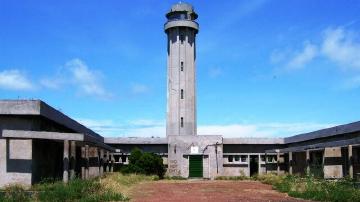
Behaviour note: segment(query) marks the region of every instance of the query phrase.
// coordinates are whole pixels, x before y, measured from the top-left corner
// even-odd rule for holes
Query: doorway
[[[190,155],[189,158],[189,177],[198,178],[202,178],[203,176],[203,156],[201,155]]]
[[[250,176],[252,176],[258,174],[259,170],[259,156],[257,155],[250,155]]]

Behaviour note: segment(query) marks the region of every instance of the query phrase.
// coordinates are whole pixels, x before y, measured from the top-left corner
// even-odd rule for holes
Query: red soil
[[[268,202],[272,201],[281,202],[299,202],[304,200],[297,199],[287,196],[287,194],[276,192],[278,191],[273,190],[271,186],[254,181],[202,181],[165,181],[149,182],[137,185],[132,191],[130,195],[132,201],[145,201],[149,202],[158,201],[164,202],[167,201],[184,202],[195,202],[204,201],[208,202],[212,201],[216,202],[223,201],[246,201],[257,202],[264,201]]]

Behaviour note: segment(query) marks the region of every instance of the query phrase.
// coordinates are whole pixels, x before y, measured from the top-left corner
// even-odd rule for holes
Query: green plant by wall
[[[162,158],[160,156],[153,153],[146,152],[142,152],[139,148],[134,148],[131,153],[129,157],[129,165],[123,169],[122,168],[122,172],[127,173],[135,173],[149,175],[157,175],[160,177],[159,178],[163,179],[166,171]]]

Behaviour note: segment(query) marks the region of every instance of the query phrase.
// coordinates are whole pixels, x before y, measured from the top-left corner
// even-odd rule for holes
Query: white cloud
[[[78,91],[79,94],[90,96],[93,96],[100,99],[108,99],[113,95],[105,89],[101,82],[103,77],[101,73],[95,70],[90,68],[85,62],[77,58],[75,58],[65,63],[64,67],[61,68],[54,77],[50,77],[44,78],[40,80],[40,84],[45,87],[51,89],[60,89],[66,86],[71,86]]]
[[[198,125],[198,135],[222,135],[227,138],[232,137],[285,137],[330,127],[336,124],[301,123],[259,123],[257,124],[234,124],[220,125],[222,124],[214,125]],[[92,129],[102,135],[116,137],[166,137],[166,129],[165,120],[160,120],[142,119],[129,121],[122,124],[116,123],[110,120],[101,120],[79,119],[79,122]]]
[[[100,75],[99,73],[95,71],[90,69],[82,60],[78,59],[74,59],[72,60],[67,62],[65,66],[71,71],[73,78],[74,82],[79,86],[81,92],[87,95],[95,96],[99,96],[103,98],[106,98],[110,96],[110,93],[107,92],[102,85],[100,81]]]
[[[0,88],[11,90],[30,90],[34,89],[34,85],[31,82],[26,76],[25,73],[15,69],[11,69],[13,70],[5,70],[1,72],[0,73]]]
[[[275,50],[271,53],[270,58],[271,63],[279,64],[283,64],[286,68],[291,69],[298,69],[303,68],[307,64],[316,58],[320,57],[320,56],[335,63],[340,67],[344,69],[360,71],[360,34],[351,30],[347,30],[341,27],[336,28],[329,28],[323,31],[323,36],[319,42],[315,44],[305,41],[303,49],[299,51],[295,51],[283,50],[284,51]]]
[[[143,84],[135,83],[136,84],[132,84],[131,88],[131,92],[134,94],[140,94],[147,93],[149,91],[149,87]]]
[[[164,126],[165,122],[164,120],[160,120],[144,119],[137,119],[139,120],[135,120],[129,121],[129,124],[135,126],[143,126],[147,127],[160,126]]]
[[[308,42],[305,42],[304,49],[300,52],[296,53],[290,60],[287,65],[288,68],[293,69],[298,69],[304,67],[305,63],[306,64],[315,58],[318,53],[318,49],[317,46]]]
[[[302,133],[309,132],[316,130],[333,126],[333,124],[328,124],[306,123],[259,123],[257,124],[241,124],[219,125],[206,125],[198,127],[198,134],[215,134],[222,135],[225,137],[285,137]]]
[[[336,28],[334,29],[330,28],[324,31],[324,39],[322,45],[322,52],[326,57],[340,65],[345,68],[352,68],[360,70],[360,42],[356,40],[356,33],[351,31],[346,30],[342,28]]]
[[[166,135],[166,130],[165,126],[153,126],[155,127],[143,128],[139,128],[129,129],[124,132],[122,136],[127,137],[165,137]]]
[[[40,84],[45,87],[51,89],[60,89],[62,85],[66,84],[65,83],[65,81],[63,79],[59,78],[52,79],[46,78],[44,78],[40,80]]]
[[[150,136],[159,137],[164,137],[166,129],[165,125],[165,121],[161,120],[142,119],[136,120],[132,120],[125,123],[119,123],[112,120],[107,120],[109,119],[104,120],[86,119],[78,118],[78,122],[88,127],[98,133],[105,136],[133,137],[152,137]]]

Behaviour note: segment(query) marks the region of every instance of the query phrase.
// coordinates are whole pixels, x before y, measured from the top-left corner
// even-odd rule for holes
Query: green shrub
[[[279,176],[272,174],[267,174],[258,176],[254,179],[260,181],[264,183],[271,184],[273,188],[281,192],[285,192],[289,194],[289,196],[306,199],[318,201],[331,201],[338,202],[342,201],[355,202],[360,202],[360,190],[355,188],[354,182],[348,179],[334,180],[330,181],[330,180],[319,179],[312,175],[304,178],[297,176],[291,175],[287,175]]]
[[[75,201],[93,202],[98,201],[123,201],[128,199],[121,194],[122,193],[117,193],[109,191],[103,189],[99,181],[95,180],[84,180],[76,179],[70,181],[67,185],[61,182],[49,183],[41,184],[36,188],[38,192],[37,197],[39,201],[52,201],[56,202]]]
[[[165,179],[168,180],[186,180],[188,179],[180,176],[166,176]]]
[[[153,153],[146,152],[142,152],[140,149],[136,148],[134,149],[133,149],[130,156],[129,157],[129,164],[128,166],[123,168],[121,172],[128,173],[135,173],[149,175],[155,175],[159,176],[159,178],[163,179],[166,171],[166,169],[163,163],[163,161],[161,157]]]
[[[22,186],[18,185],[12,185],[7,187],[6,187],[3,193],[3,194],[0,195],[0,201],[9,202],[16,202],[20,201],[23,202],[27,202],[31,200],[31,195],[27,192],[25,190]]]
[[[235,180],[233,181],[242,180],[246,180],[250,179],[249,177],[242,175],[240,176],[219,176],[214,179],[217,180]]]

